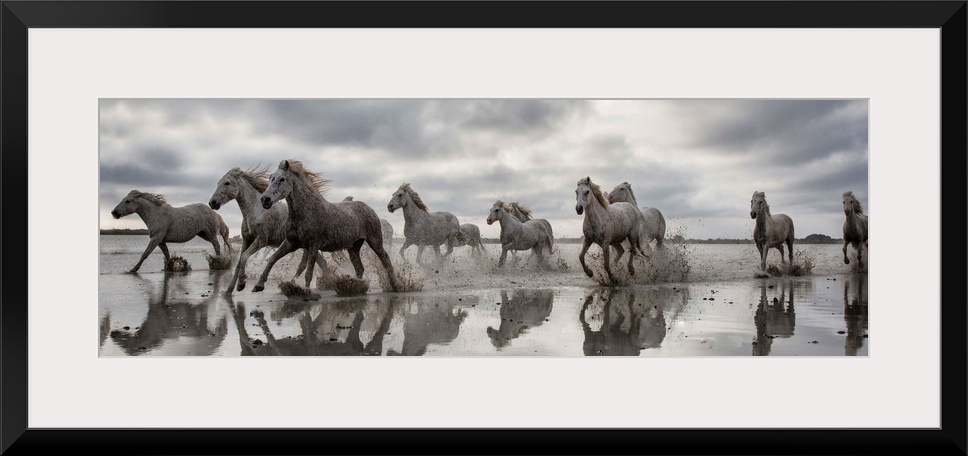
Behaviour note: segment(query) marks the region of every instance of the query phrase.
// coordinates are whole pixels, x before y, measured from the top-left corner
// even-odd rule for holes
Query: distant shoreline
[[[752,239],[685,239],[680,241],[685,244],[753,244]],[[103,229],[99,231],[101,235],[137,235],[148,236],[148,229]],[[828,239],[795,239],[794,244],[840,244],[844,241],[840,239],[826,238]],[[581,238],[557,238],[554,242],[564,244],[582,244]],[[487,244],[500,244],[500,240],[496,238],[482,238],[482,243]],[[403,238],[394,238],[394,243],[402,245]],[[666,239],[666,242],[677,242],[672,239]]]

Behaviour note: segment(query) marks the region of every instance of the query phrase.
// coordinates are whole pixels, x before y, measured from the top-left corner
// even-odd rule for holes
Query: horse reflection
[[[112,330],[108,336],[128,355],[139,355],[163,346],[167,342],[177,342],[179,347],[183,347],[178,354],[207,356],[214,354],[226,337],[228,325],[227,317],[223,316],[210,327],[209,316],[209,307],[217,299],[221,279],[225,271],[210,271],[213,288],[207,298],[198,303],[193,303],[189,299],[176,296],[169,290],[178,276],[171,274],[164,275],[161,293],[150,292],[147,314],[143,323],[133,330]],[[147,279],[137,276],[140,280],[149,283]]]
[[[845,356],[856,356],[859,349],[863,347],[864,341],[868,328],[867,276],[862,274],[850,276],[844,283],[844,317],[846,329]],[[849,293],[853,287],[853,294]]]
[[[501,291],[502,304],[500,308],[501,323],[498,329],[488,326],[487,333],[493,345],[498,348],[509,346],[511,340],[518,337],[529,329],[541,325],[550,315],[552,310],[554,294],[553,290],[537,290],[515,289],[510,299],[506,290]]]
[[[674,289],[660,288],[633,291],[628,288],[599,288],[587,297],[579,315],[585,338],[583,348],[585,355],[600,355],[615,356],[619,355],[638,356],[643,349],[659,348],[667,333],[666,307],[670,305],[675,316],[688,300],[686,293],[676,293]],[[589,319],[596,323],[600,322],[600,329],[595,331]]]
[[[392,296],[405,318],[403,328],[404,338],[400,352],[389,348],[387,355],[419,356],[425,354],[428,346],[432,344],[446,344],[457,338],[461,325],[469,313],[458,307],[447,297],[432,297]]]
[[[300,330],[298,336],[277,338],[271,330],[263,312],[259,310],[253,310],[248,315],[253,317],[265,337],[265,342],[250,337],[246,328],[246,310],[243,302],[235,304],[230,297],[226,297],[234,309],[233,314],[239,334],[241,352],[243,356],[275,355],[280,356],[355,356],[380,355],[383,350],[383,341],[389,327],[393,312],[393,305],[385,300],[368,301],[365,297],[332,303],[307,305],[303,302],[289,300],[279,311],[270,311],[270,317],[278,322],[293,318],[298,322]],[[362,336],[365,321],[379,321],[371,339],[364,344]]]
[[[796,321],[795,317],[794,298],[793,286],[785,281],[779,283],[780,293],[779,298],[774,296],[772,302],[767,296],[767,286],[761,286],[761,298],[754,315],[754,322],[756,330],[756,338],[752,345],[752,355],[757,356],[765,356],[770,354],[773,340],[778,337],[786,338],[793,335]],[[786,294],[788,285],[790,285],[789,294],[789,302],[787,307]]]

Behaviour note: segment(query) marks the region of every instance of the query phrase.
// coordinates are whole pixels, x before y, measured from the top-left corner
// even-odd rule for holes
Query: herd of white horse
[[[270,176],[267,170],[232,168],[220,179],[208,205],[201,203],[172,208],[161,195],[133,190],[110,212],[115,219],[134,213],[141,217],[149,230],[149,242],[139,261],[129,272],[137,272],[148,255],[157,247],[162,250],[167,265],[171,259],[167,244],[187,242],[197,236],[211,243],[217,257],[221,255],[218,237],[231,253],[228,228],[216,210],[235,199],[243,216],[241,230],[242,246],[228,292],[243,290],[246,285],[245,264],[252,254],[265,247],[276,247],[252,291],[262,291],[270,271],[279,259],[299,249],[304,250],[294,280],[305,270],[305,284],[309,287],[317,264],[324,271],[329,271],[321,252],[347,251],[357,277],[362,278],[364,269],[359,252],[364,244],[370,247],[384,267],[394,292],[402,289],[383,244],[392,245],[393,227],[367,204],[349,197],[338,203],[331,203],[324,198],[329,182],[294,160],[283,160]],[[618,283],[610,267],[610,251],[614,248],[616,262],[628,251],[628,273],[634,275],[633,258],[648,255],[647,248],[655,240],[655,250],[662,248],[665,231],[665,219],[657,208],[639,207],[629,182],[623,182],[607,193],[587,177],[578,180],[576,191],[576,213],[583,216],[584,240],[578,258],[586,275],[592,277],[594,272],[585,264],[585,254],[593,242],[602,249],[604,267],[610,283]],[[454,246],[469,245],[475,253],[483,252],[480,230],[475,224],[462,224],[451,212],[431,212],[409,183],[404,183],[392,195],[386,209],[391,213],[401,209],[404,217],[404,243],[399,250],[401,257],[409,246],[416,245],[418,264],[425,247],[432,247],[438,260],[452,253]],[[554,247],[553,227],[546,219],[533,218],[531,209],[517,203],[497,200],[492,206],[486,219],[487,224],[499,223],[501,248],[499,267],[504,265],[508,252],[531,250],[542,265],[546,264],[545,252],[551,254]],[[786,214],[771,215],[764,192],[753,192],[750,215],[755,220],[753,238],[760,255],[760,270],[765,271],[768,250],[776,248],[784,262],[784,246],[793,264],[794,224]],[[860,203],[850,191],[843,193],[844,225],[844,262],[848,265],[847,246],[853,245],[862,270],[863,254],[867,247],[868,219]],[[447,251],[441,255],[441,245],[446,245]]]

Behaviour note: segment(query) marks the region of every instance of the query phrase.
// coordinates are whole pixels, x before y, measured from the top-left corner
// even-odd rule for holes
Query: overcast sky
[[[578,179],[587,176],[607,190],[628,180],[641,206],[657,207],[667,219],[667,237],[680,233],[689,238],[751,238],[754,221],[749,218],[751,193],[764,190],[773,214],[784,213],[792,217],[798,239],[816,233],[842,238],[842,192],[851,190],[867,205],[868,183],[868,104],[866,100],[228,100],[100,100],[100,228],[145,228],[136,214],[114,221],[109,211],[132,189],[164,194],[173,206],[209,201],[219,179],[232,167],[268,166],[272,172],[282,159],[296,159],[333,182],[327,198],[334,203],[349,195],[372,206],[402,237],[403,215],[385,210],[392,193],[404,182],[409,182],[432,211],[450,211],[463,223],[477,223],[485,237],[499,237],[499,226],[486,226],[487,211],[496,199],[520,202],[532,208],[536,217],[549,219],[558,238],[580,236],[582,217],[575,213],[575,190]],[[241,214],[234,201],[219,210],[234,236],[240,232]]]

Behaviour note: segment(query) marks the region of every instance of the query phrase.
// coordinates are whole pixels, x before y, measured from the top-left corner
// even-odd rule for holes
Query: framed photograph
[[[966,153],[966,2],[621,2],[617,3],[121,2],[2,2],[3,259],[1,452],[316,454],[371,452],[479,453],[944,454],[965,454],[965,308],[952,285],[963,282],[964,222]],[[274,234],[262,220],[285,216],[287,232]],[[878,220],[871,243],[866,238],[869,212]]]

